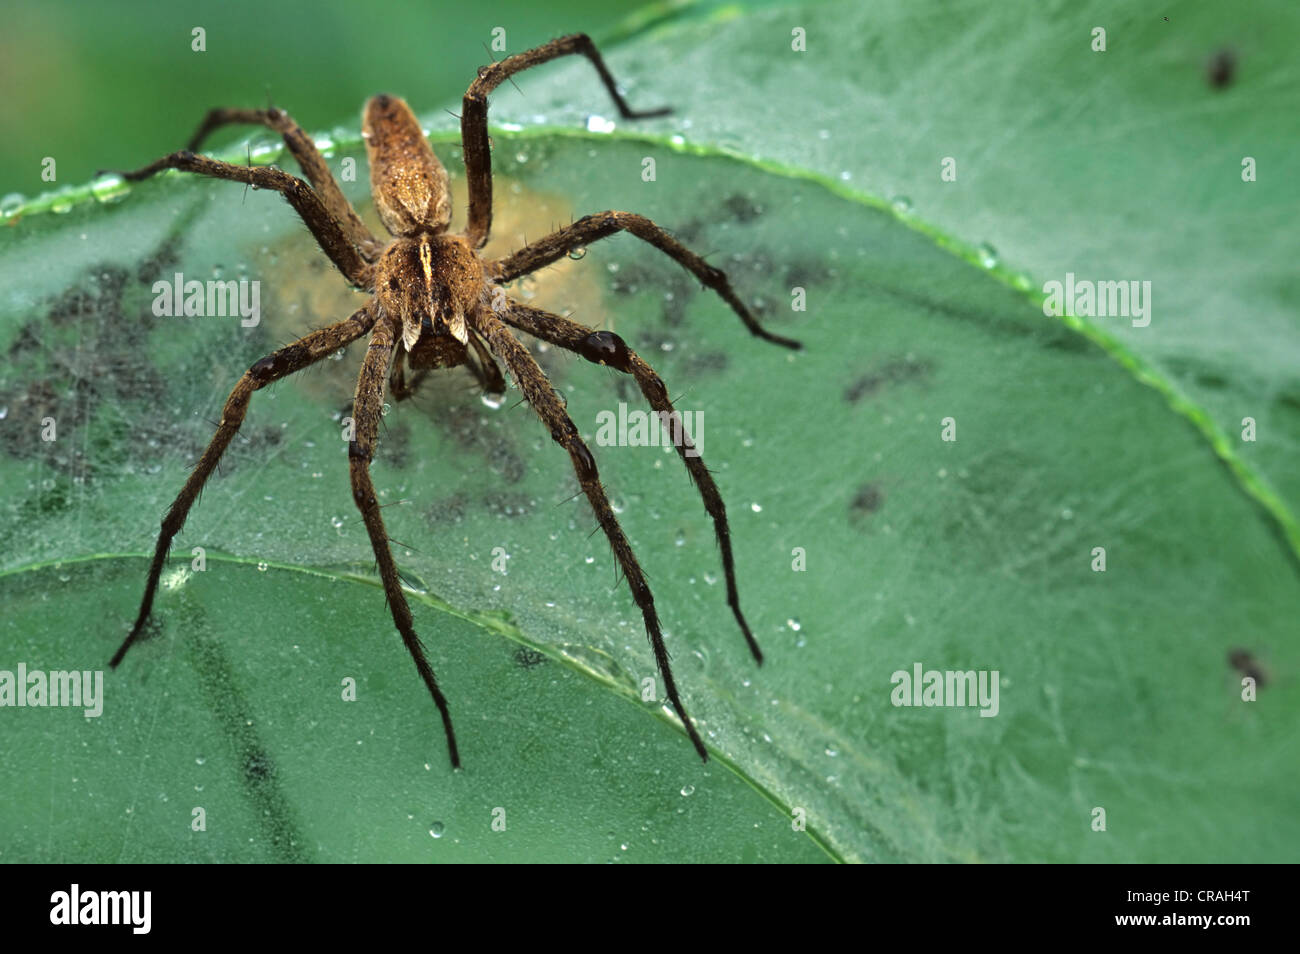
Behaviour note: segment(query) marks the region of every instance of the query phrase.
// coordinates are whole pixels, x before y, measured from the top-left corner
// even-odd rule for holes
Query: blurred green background
[[[606,37],[635,9],[646,5],[639,0],[560,0],[542,5],[524,2],[469,4],[432,0],[389,0],[380,12],[371,5],[331,0],[305,5],[236,0],[219,4],[168,0],[102,4],[62,0],[5,3],[0,48],[0,193],[38,194],[51,188],[88,181],[98,169],[132,168],[182,146],[206,111],[213,106],[262,106],[269,100],[290,112],[310,132],[358,124],[363,98],[381,91],[405,96],[420,113],[456,99],[488,58],[493,28],[504,27],[508,52],[517,52],[559,35],[580,31]],[[40,180],[42,158],[53,155],[57,162],[57,183]],[[206,29],[206,53],[191,52],[192,29]],[[228,142],[248,132],[240,130],[221,137]]]

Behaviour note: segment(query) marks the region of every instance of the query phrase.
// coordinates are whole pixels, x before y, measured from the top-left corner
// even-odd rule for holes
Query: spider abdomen
[[[363,111],[363,131],[371,175],[371,190],[380,216],[386,228],[394,235],[409,236],[426,229],[441,232],[447,228],[451,217],[451,202],[447,172],[433,152],[418,121],[404,100],[387,94],[370,98]]]

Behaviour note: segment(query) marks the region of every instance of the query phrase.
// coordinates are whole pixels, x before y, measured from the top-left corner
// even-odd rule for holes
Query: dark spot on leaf
[[[854,405],[864,398],[873,396],[886,387],[928,377],[933,371],[931,362],[905,357],[891,360],[880,367],[865,374],[853,381],[844,391],[844,401]]]
[[[179,234],[174,234],[167,237],[156,249],[153,254],[143,260],[137,268],[136,279],[139,283],[150,286],[166,272],[173,272],[180,260],[179,254],[180,240]]]
[[[732,194],[723,203],[725,214],[734,220],[743,223],[749,223],[760,217],[764,209],[752,197],[739,194]]]
[[[1224,89],[1231,85],[1236,75],[1237,60],[1234,52],[1227,48],[1222,48],[1211,57],[1206,69],[1206,78],[1210,87],[1214,89]]]
[[[383,418],[381,426],[381,435],[376,454],[385,464],[397,469],[403,469],[408,466],[410,459],[411,425],[407,420],[397,420],[389,425],[388,418]]]
[[[1094,358],[1100,358],[1105,357],[1105,353],[1082,335],[1068,328],[1062,328],[1057,332],[1043,341],[1043,346],[1050,350]]]
[[[700,377],[710,374],[722,372],[727,368],[729,361],[727,353],[722,351],[709,351],[701,353],[691,353],[686,357],[683,367],[684,374],[692,378]]]
[[[468,506],[468,499],[465,494],[459,492],[435,502],[424,512],[425,519],[432,525],[442,525],[459,523],[464,519]]]
[[[1264,670],[1257,659],[1247,650],[1240,648],[1230,650],[1227,657],[1229,665],[1242,675],[1253,679],[1257,687],[1261,688],[1269,683]]]
[[[1300,411],[1300,392],[1291,391],[1282,393],[1277,399],[1278,404],[1290,410],[1296,411]]]
[[[546,661],[546,657],[541,653],[528,647],[520,647],[513,652],[513,658],[517,665],[525,669],[531,669],[542,664]]]
[[[245,753],[243,764],[243,773],[248,781],[254,783],[264,782],[274,774],[274,767],[269,756],[262,749],[253,749]]]
[[[830,267],[816,260],[794,261],[786,266],[784,284],[791,288],[798,287],[809,288],[831,279]]]
[[[884,497],[883,492],[877,484],[864,484],[859,488],[850,504],[850,515],[857,518],[876,513],[883,503]]]

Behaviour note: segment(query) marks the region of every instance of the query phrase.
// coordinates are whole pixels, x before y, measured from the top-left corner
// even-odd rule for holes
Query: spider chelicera
[[[659,375],[616,334],[591,328],[508,298],[500,287],[595,241],[625,230],[669,255],[729,304],[754,335],[792,349],[799,343],[766,331],[736,295],[726,276],[645,217],[616,210],[589,215],[501,259],[489,262],[477,253],[488,239],[492,213],[492,184],[486,98],[502,82],[522,70],[567,55],[583,55],[592,63],[625,120],[661,116],[669,110],[630,110],[590,38],[576,33],[483,67],[464,96],[461,129],[469,197],[466,229],[451,235],[449,178],[404,100],[385,94],[369,99],[362,115],[374,204],[392,240],[374,237],[343,195],[314,143],[282,109],[212,109],[185,148],[123,176],[135,182],[171,168],[280,192],[302,218],[325,253],[354,287],[373,296],[347,319],[314,332],[254,363],[231,391],[215,434],[163,520],[138,617],[109,666],[116,667],[140,634],[148,618],[170,544],[244,418],[252,393],[331,355],[366,334],[370,335],[353,402],[355,432],[348,448],[352,493],[368,532],[393,620],[442,717],[452,767],[461,764],[449,710],[419,639],[389,546],[369,468],[375,449],[387,381],[395,400],[410,397],[423,374],[432,369],[467,365],[487,390],[504,391],[499,357],[556,442],[568,451],[579,481],[641,611],[667,695],[700,756],[707,761],[707,751],[680,699],[649,586],[601,486],[595,461],[541,368],[511,327],[633,377],[652,408],[671,427],[675,446],[712,517],[725,571],[728,602],[757,663],[763,656],[740,608],[727,518],[718,487],[688,438]],[[280,133],[310,184],[275,167],[240,166],[195,154],[205,137],[219,127],[235,123],[258,124]]]

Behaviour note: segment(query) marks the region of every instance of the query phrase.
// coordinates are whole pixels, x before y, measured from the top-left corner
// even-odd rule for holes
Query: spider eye
[[[616,334],[606,331],[596,331],[589,335],[580,346],[580,352],[586,359],[595,363],[604,364],[626,372],[629,368],[629,351],[623,339]]]

